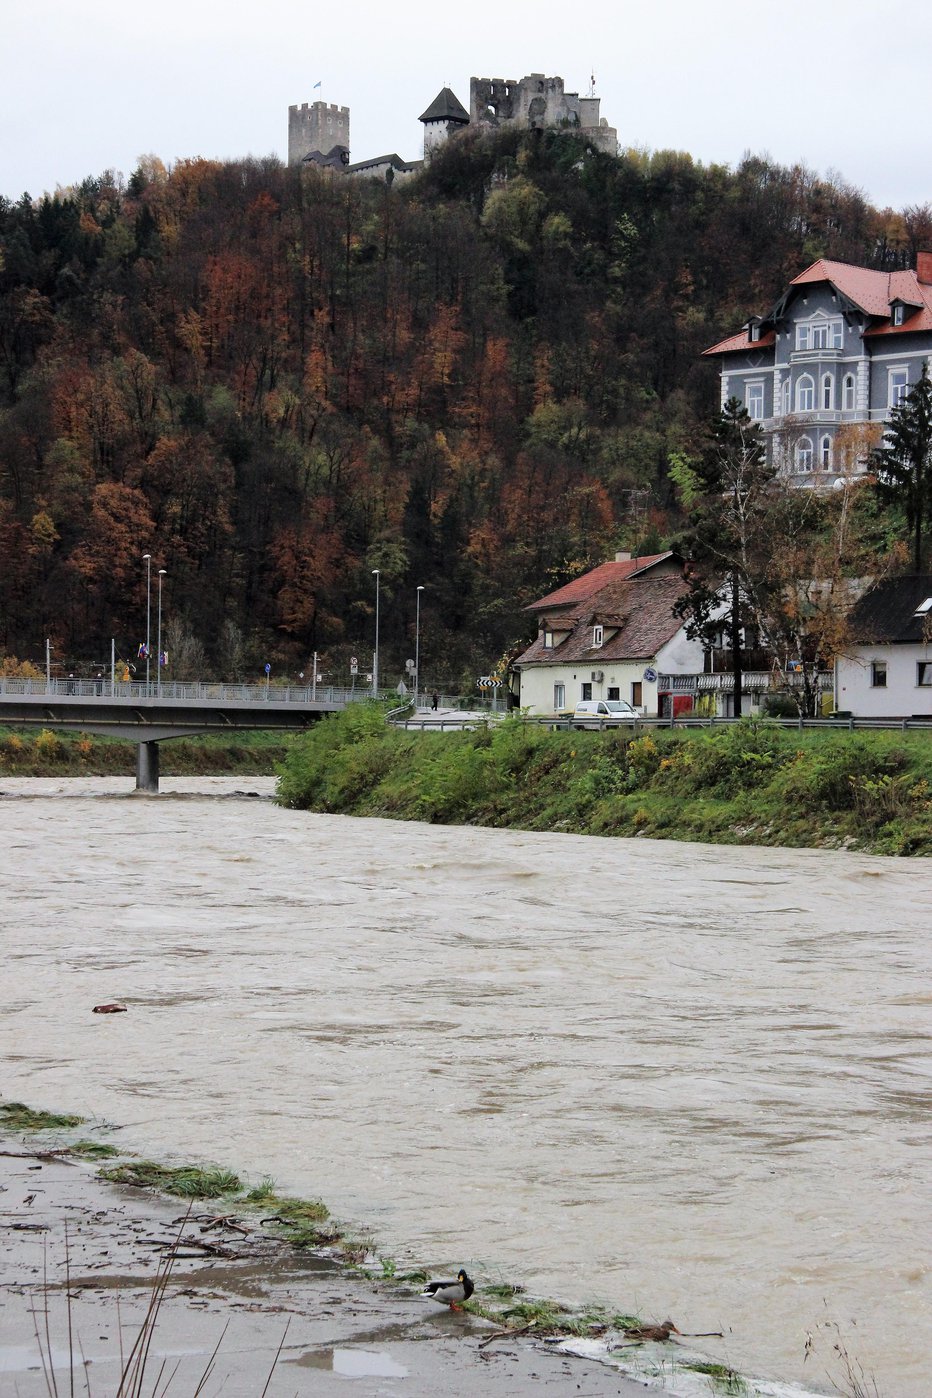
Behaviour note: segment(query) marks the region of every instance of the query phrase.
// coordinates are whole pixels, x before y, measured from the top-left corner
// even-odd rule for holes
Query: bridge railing
[[[201,701],[263,703],[292,703],[305,705],[314,701],[326,704],[340,704],[371,699],[371,690],[367,687],[348,688],[332,686],[243,684],[219,682],[139,681],[111,681],[109,677],[53,679],[1,677],[0,696],[15,696],[99,698],[137,703],[143,700],[175,700],[189,703]],[[379,697],[386,698],[391,695],[382,690]]]

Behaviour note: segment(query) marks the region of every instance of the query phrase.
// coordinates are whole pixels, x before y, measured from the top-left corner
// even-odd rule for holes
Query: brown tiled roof
[[[625,560],[607,562],[600,565],[526,607],[526,611],[537,611],[555,607],[563,607],[594,597],[609,582],[620,581],[653,567],[662,561],[674,557],[671,550],[663,553]]]
[[[851,620],[853,634],[857,640],[865,644],[892,643],[916,643],[925,640],[932,615],[916,616],[916,608],[927,599],[932,597],[932,575],[910,575],[886,580],[866,593],[853,609]]]
[[[710,356],[716,354],[743,351],[750,351],[775,344],[775,333],[771,330],[762,332],[758,340],[752,341],[748,340],[747,329],[743,330],[729,337],[704,351],[703,355]]]
[[[688,588],[681,574],[668,573],[607,581],[596,595],[583,599],[571,615],[573,628],[566,640],[554,647],[544,648],[542,632],[515,663],[520,665],[582,661],[603,664],[615,661],[652,658],[680,629],[682,621],[672,613],[674,604]],[[610,629],[617,624],[618,630],[606,637],[601,647],[592,648],[592,619]]]

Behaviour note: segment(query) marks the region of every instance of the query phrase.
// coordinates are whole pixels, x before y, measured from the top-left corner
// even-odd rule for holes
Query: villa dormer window
[[[600,648],[603,644],[604,629],[602,625],[594,625],[592,629],[592,648]]]
[[[905,315],[905,306],[901,303],[897,303],[893,305],[892,314],[892,325],[899,326],[904,323]]]
[[[543,635],[543,645],[545,649],[552,649],[554,646],[554,634],[552,630],[544,630]]]
[[[761,328],[759,323],[752,323],[749,327],[749,340],[752,342],[759,342],[761,334]]]

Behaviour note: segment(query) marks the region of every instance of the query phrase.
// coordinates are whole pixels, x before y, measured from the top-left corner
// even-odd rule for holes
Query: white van
[[[588,700],[577,703],[573,716],[574,726],[586,726],[590,725],[601,726],[606,723],[636,723],[639,718],[638,711],[626,702],[618,700]]]

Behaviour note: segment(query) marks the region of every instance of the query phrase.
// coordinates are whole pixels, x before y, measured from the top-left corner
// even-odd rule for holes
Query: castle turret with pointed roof
[[[451,136],[469,124],[470,118],[469,114],[449,87],[444,86],[419,119],[424,125],[424,144],[423,151],[424,159],[428,160],[434,150]]]

